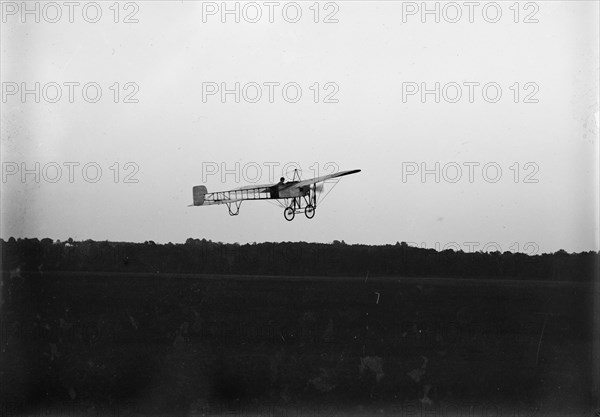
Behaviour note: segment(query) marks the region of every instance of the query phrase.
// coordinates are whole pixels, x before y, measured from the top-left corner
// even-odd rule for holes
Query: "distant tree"
[[[500,277],[524,279],[569,280],[585,281],[593,279],[598,267],[600,256],[596,251],[569,254],[565,250],[532,256],[521,253],[480,252],[470,253],[449,249],[439,252],[435,250],[409,246],[406,242],[383,245],[348,245],[342,240],[334,240],[331,244],[298,242],[272,242],[244,244],[225,244],[204,239],[188,238],[184,244],[156,244],[153,240],[142,243],[115,242],[87,240],[79,243],[70,238],[63,244],[58,239],[55,244],[48,237],[41,240],[10,237],[7,242],[2,241],[0,254],[4,271],[19,267],[23,270],[121,271],[143,272],[232,273],[280,275],[329,275],[352,276],[362,275],[368,270],[371,276],[433,276],[481,278],[488,277]]]

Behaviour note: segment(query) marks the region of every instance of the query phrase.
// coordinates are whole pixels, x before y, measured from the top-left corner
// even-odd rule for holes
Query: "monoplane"
[[[294,176],[292,181],[285,182],[285,178],[281,178],[279,184],[251,185],[227,191],[208,193],[206,186],[200,185],[193,187],[193,206],[219,205],[224,204],[228,207],[229,214],[233,216],[238,215],[241,203],[247,200],[276,200],[284,210],[285,220],[292,221],[297,213],[304,213],[309,220],[314,217],[317,206],[318,196],[323,191],[323,182],[348,175],[358,173],[361,169],[355,169],[322,176],[306,180],[301,180],[298,170],[294,170]]]

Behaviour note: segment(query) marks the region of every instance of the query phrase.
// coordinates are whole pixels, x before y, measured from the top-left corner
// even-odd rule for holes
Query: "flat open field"
[[[319,415],[490,416],[594,415],[590,393],[592,382],[592,291],[591,284],[437,278],[359,278],[231,276],[107,273],[3,273],[1,410],[7,415],[212,415],[315,416]]]

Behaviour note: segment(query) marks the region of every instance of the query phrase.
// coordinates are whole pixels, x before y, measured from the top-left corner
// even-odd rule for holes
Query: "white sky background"
[[[537,1],[536,24],[521,21],[535,9],[520,3],[520,23],[514,23],[513,2],[499,2],[503,14],[498,23],[485,22],[480,1],[470,24],[466,5],[459,23],[436,22],[431,14],[423,24],[420,14],[402,17],[406,2],[338,2],[337,23],[313,23],[312,2],[300,2],[303,14],[298,24],[284,21],[281,1],[270,24],[266,5],[259,23],[221,21],[220,14],[202,17],[203,2],[137,2],[136,24],[114,23],[111,2],[101,3],[103,15],[98,24],[86,23],[78,7],[70,24],[66,5],[59,23],[35,22],[33,16],[3,14],[1,69],[4,90],[8,81],[33,88],[34,83],[97,82],[103,89],[99,103],[87,103],[76,88],[74,103],[69,103],[67,86],[59,103],[17,94],[2,101],[2,161],[32,167],[55,162],[62,166],[62,178],[54,184],[44,177],[9,175],[2,182],[2,237],[42,237],[127,241],[183,242],[190,237],[226,242],[307,241],[379,244],[404,241],[441,248],[455,242],[464,250],[496,242],[502,250],[536,251],[526,244],[533,241],[539,252],[598,250],[598,1]],[[233,171],[236,161],[243,165],[257,163],[263,168],[258,184],[270,182],[266,163],[277,162],[276,181],[287,161],[302,165],[304,179],[312,176],[311,166],[333,162],[342,170],[361,168],[362,173],[343,178],[309,221],[300,213],[293,222],[284,221],[282,208],[265,202],[244,202],[238,217],[230,217],[225,206],[190,208],[193,185],[202,184],[203,163],[224,164]],[[278,86],[273,103],[268,102],[266,86],[258,104],[215,95],[202,100],[202,85],[207,82],[228,83],[298,82],[303,91],[298,103],[286,103]],[[496,104],[485,101],[479,85],[470,104],[467,86],[459,103],[435,102],[431,94],[423,104],[419,94],[402,99],[402,83],[464,83],[499,83],[503,96]],[[402,179],[402,163],[461,164],[463,177],[456,183],[429,174],[423,183],[419,174]],[[206,180],[209,192],[232,189],[252,182],[229,174],[223,182],[220,173]],[[109,87],[116,82],[138,84],[137,103],[123,103],[124,89],[117,104]],[[80,168],[93,161],[104,170],[98,183],[85,182]],[[495,184],[485,180],[480,168],[491,161],[502,167],[502,177]],[[323,103],[323,83],[338,84],[337,103]],[[123,183],[127,161],[138,165],[137,183]],[[524,103],[526,82],[538,84],[537,103]],[[527,162],[535,163],[537,183],[524,183]],[[64,162],[79,162],[72,184]],[[321,83],[320,103],[314,103],[310,85]],[[514,103],[511,84],[521,83],[520,103]],[[122,173],[117,184],[109,167],[119,161]],[[465,162],[479,163],[471,184]],[[521,175],[515,184],[513,165],[518,161]],[[334,9],[321,6],[320,20]],[[121,8],[120,20],[134,10]]]

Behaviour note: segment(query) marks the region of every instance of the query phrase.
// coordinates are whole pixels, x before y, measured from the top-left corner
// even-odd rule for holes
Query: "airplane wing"
[[[335,173],[306,180],[299,181],[291,186],[293,187],[302,187],[310,184],[314,184],[325,181],[331,179],[340,177],[360,172],[362,171],[359,168],[354,170],[343,171]]]

